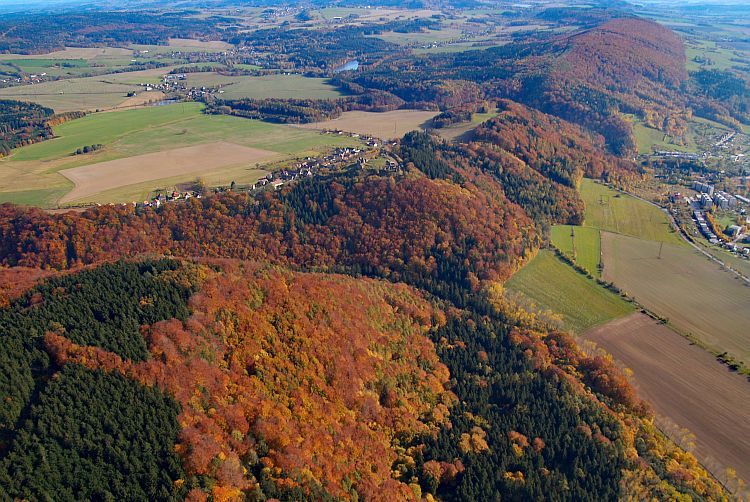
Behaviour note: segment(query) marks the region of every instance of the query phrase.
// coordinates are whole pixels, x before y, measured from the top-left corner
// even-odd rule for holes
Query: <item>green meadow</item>
[[[537,256],[506,283],[507,288],[530,300],[540,309],[549,310],[561,315],[564,328],[579,333],[592,327],[633,312],[633,306],[594,281],[579,273],[548,250],[541,250]]]
[[[601,275],[599,268],[601,256],[601,250],[600,231],[596,228],[565,225],[556,225],[551,228],[550,237],[552,243],[579,266],[583,267],[593,275],[597,277]]]
[[[325,99],[341,97],[342,93],[325,78],[310,78],[294,74],[290,75],[278,74],[259,76],[237,76],[223,75],[211,72],[187,74],[187,86],[198,87],[204,86],[209,87],[222,86],[222,93],[220,97],[224,99],[239,99],[248,98],[259,99],[274,98],[289,99],[294,98]]]
[[[54,207],[57,199],[73,186],[59,171],[70,168],[160,151],[220,141],[224,141],[277,153],[279,159],[318,154],[334,147],[355,145],[357,140],[344,136],[322,135],[315,131],[229,116],[206,115],[202,111],[203,105],[198,103],[179,103],[171,105],[92,114],[63,124],[54,129],[57,138],[14,150],[12,155],[0,161],[0,201]],[[206,178],[217,184],[234,180],[235,172],[212,172],[206,173]],[[80,147],[102,143],[103,148],[92,153],[83,155],[71,155]]]
[[[680,245],[685,245],[683,241],[673,228],[666,214],[659,208],[636,198],[611,189],[604,185],[589,179],[583,179],[579,190],[586,206],[584,226],[606,231],[627,235],[644,239]]]

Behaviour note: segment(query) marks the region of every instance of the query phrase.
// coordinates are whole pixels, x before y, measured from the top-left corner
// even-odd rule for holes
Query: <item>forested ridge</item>
[[[553,492],[563,500],[693,496],[720,499],[724,492],[690,456],[655,431],[650,413],[609,358],[582,354],[569,335],[556,331],[505,298],[501,282],[538,250],[545,223],[578,221],[583,207],[572,186],[596,161],[580,154],[597,143],[574,129],[535,146],[513,141],[513,134],[551,120],[507,102],[506,109],[471,145],[455,146],[423,133],[408,133],[397,146],[405,171],[387,176],[351,167],[260,194],[227,193],[156,208],[105,206],[59,216],[4,204],[0,210],[0,258],[13,278],[28,272],[37,281],[41,267],[53,275],[25,293],[9,292],[0,319],[4,326],[2,394],[9,407],[4,419],[0,480],[9,496],[75,499],[94,497],[291,500],[420,499],[466,500],[543,498]],[[116,260],[152,254],[191,258],[121,262]],[[124,444],[141,444],[146,456],[127,456]],[[55,424],[83,424],[74,437]],[[77,392],[87,392],[85,405],[69,398]],[[154,403],[147,414],[134,403],[144,400]],[[123,409],[113,417],[112,397]],[[120,430],[114,443],[104,438]],[[82,419],[83,406],[94,415]]]
[[[124,11],[106,11],[93,9],[88,11],[80,11],[17,13],[5,16],[0,21],[0,52],[30,54],[47,53],[73,46],[79,47],[94,46],[125,46],[131,44],[157,44],[166,45],[169,38],[204,38],[215,39],[232,34],[232,29],[214,20],[200,19],[191,15],[191,11],[176,11],[168,13],[153,11],[128,12]]]

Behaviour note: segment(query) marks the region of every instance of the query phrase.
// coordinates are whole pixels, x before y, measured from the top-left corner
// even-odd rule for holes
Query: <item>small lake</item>
[[[358,70],[360,64],[358,60],[352,60],[334,69],[334,73],[339,73],[345,71],[353,71]]]
[[[164,99],[166,100],[155,101],[157,102],[148,103],[147,106],[164,106],[172,104],[178,102],[178,100],[176,99]]]

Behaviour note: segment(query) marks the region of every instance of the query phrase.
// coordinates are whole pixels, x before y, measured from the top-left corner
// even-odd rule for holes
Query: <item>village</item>
[[[320,134],[343,135],[358,139],[362,142],[362,147],[338,147],[322,157],[308,157],[285,162],[256,182],[248,185],[239,185],[234,182],[227,186],[214,187],[210,189],[213,194],[232,191],[256,194],[270,190],[279,190],[283,186],[311,178],[317,175],[352,169],[373,174],[390,175],[399,175],[403,168],[402,160],[390,149],[398,143],[393,142],[385,143],[375,137],[337,130],[323,130]],[[142,202],[132,202],[136,208],[149,207],[158,208],[167,203],[184,202],[193,198],[200,198],[209,190],[203,187],[193,187],[181,190],[175,188],[156,191],[152,197]]]

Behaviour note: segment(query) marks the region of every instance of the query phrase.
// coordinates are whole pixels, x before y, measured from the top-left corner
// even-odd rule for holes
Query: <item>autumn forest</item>
[[[369,168],[362,162],[345,163],[263,189],[227,185],[210,191],[201,178],[187,199],[159,204],[92,204],[69,212],[4,202],[0,213],[0,500],[374,501],[587,500],[731,500],[727,487],[659,429],[653,407],[638,393],[619,363],[602,350],[579,346],[574,335],[508,293],[506,282],[541,253],[549,253],[552,226],[583,224],[587,215],[581,184],[594,179],[616,189],[644,181],[646,173],[637,155],[634,119],[663,135],[684,136],[693,112],[731,128],[749,120],[747,81],[716,69],[687,73],[683,39],[661,24],[610,8],[544,10],[537,17],[554,28],[512,37],[507,43],[443,51],[441,42],[399,44],[399,39],[439,31],[443,17],[365,19],[328,17],[315,29],[274,21],[279,11],[261,1],[256,8],[268,26],[236,26],[242,9],[124,12],[84,11],[70,18],[40,12],[49,29],[41,36],[33,15],[0,22],[0,51],[31,56],[64,48],[148,44],[166,48],[173,38],[250,48],[235,75],[268,76],[264,68],[294,72],[296,78],[325,78],[338,97],[196,97],[206,118],[256,121],[301,132],[299,125],[340,118],[350,112],[431,111],[430,125],[386,141],[367,137],[397,168]],[[56,125],[85,116],[23,101],[0,100],[0,156],[13,163],[19,148],[36,142],[54,146]],[[207,60],[233,57],[232,48],[190,52],[194,62],[168,70],[184,77]],[[87,155],[110,155],[105,140],[71,151],[64,161],[85,162]],[[318,22],[307,8],[294,10],[294,23]],[[458,139],[447,139],[440,132],[472,123]],[[363,66],[357,72],[332,70],[353,58]],[[296,163],[317,153],[302,147]],[[187,132],[175,118],[175,137]],[[619,291],[601,278],[597,284]]]

